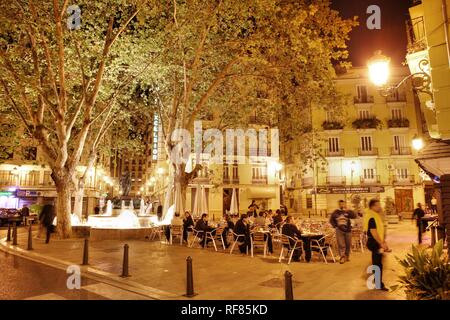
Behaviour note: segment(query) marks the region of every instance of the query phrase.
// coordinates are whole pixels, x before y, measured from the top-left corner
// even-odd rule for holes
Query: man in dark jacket
[[[416,220],[416,224],[418,229],[418,243],[421,244],[422,242],[422,235],[424,231],[426,228],[426,222],[424,221],[422,221],[422,219],[425,215],[425,211],[423,210],[422,205],[423,204],[419,203],[417,204],[417,208],[414,210],[412,218]]]
[[[240,219],[235,223],[234,230],[235,234],[239,235],[243,235],[243,237],[240,237],[239,248],[239,249],[242,254],[246,254],[248,249],[249,249],[251,243],[250,238],[250,228],[249,224],[247,220],[247,216],[246,214],[242,214]]]
[[[202,213],[201,219],[198,220],[195,226],[195,230],[200,231],[202,231],[201,236],[202,236],[202,240],[201,243],[202,247],[205,247],[206,243],[206,233],[211,231],[214,229],[208,226],[208,215],[204,213],[203,215]]]
[[[280,226],[283,221],[283,217],[280,209],[278,209],[276,210],[276,214],[273,218],[273,225],[278,229],[280,229]]]
[[[295,243],[294,240],[301,240],[301,232],[293,222],[293,217],[291,216],[287,216],[286,219],[285,223],[283,226],[282,230],[282,234],[294,239],[293,241],[291,238],[290,241],[291,247],[293,247]],[[302,249],[303,248],[299,247],[295,249],[292,257],[293,261],[300,261],[301,251]]]
[[[340,200],[338,203],[339,208],[334,211],[330,218],[330,224],[335,228],[336,232],[336,240],[337,240],[340,257],[340,262],[342,265],[345,261],[349,261],[349,257],[351,249],[352,236],[351,229],[352,231],[351,223],[350,219],[354,219],[357,217],[355,212],[346,209],[346,204],[344,200]]]
[[[43,208],[39,217],[40,222],[46,229],[46,239],[45,243],[48,244],[50,239],[51,233],[55,232],[55,226],[53,225],[53,221],[56,216],[55,209],[54,211],[54,206],[49,204],[45,204]]]
[[[186,242],[187,242],[188,238],[188,232],[191,232],[193,227],[194,227],[194,222],[191,215],[189,211],[185,211],[185,216],[183,220],[183,241]]]

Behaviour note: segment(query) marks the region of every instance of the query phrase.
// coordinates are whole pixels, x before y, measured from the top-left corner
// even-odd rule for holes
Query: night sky
[[[399,65],[405,60],[407,41],[405,23],[409,16],[408,9],[413,1],[411,0],[332,0],[332,4],[333,8],[339,11],[344,18],[350,18],[354,16],[358,16],[359,26],[352,31],[349,44],[350,59],[354,66],[365,66],[368,60],[376,50],[380,49],[385,54],[391,57],[393,64]],[[366,21],[369,16],[366,12],[369,5],[378,5],[381,10],[381,30],[369,30],[366,25]]]

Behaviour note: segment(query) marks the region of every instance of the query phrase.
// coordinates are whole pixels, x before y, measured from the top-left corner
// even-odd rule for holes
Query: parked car
[[[4,226],[8,225],[8,220],[16,218],[17,225],[20,225],[22,222],[22,215],[20,211],[16,209],[14,209],[0,208],[0,226]]]

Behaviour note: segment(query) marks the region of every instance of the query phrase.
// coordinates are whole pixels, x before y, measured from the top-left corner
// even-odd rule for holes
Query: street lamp
[[[412,140],[412,144],[413,148],[417,151],[420,151],[424,146],[424,142],[422,138],[416,135],[415,135]]]
[[[423,58],[419,63],[418,67],[420,71],[407,76],[396,85],[391,86],[387,85],[390,74],[390,58],[382,54],[381,51],[376,51],[373,57],[368,61],[369,77],[373,84],[378,87],[378,90],[381,96],[386,97],[396,92],[396,90],[404,84],[411,78],[413,89],[420,92],[429,94],[433,101],[433,95],[431,89],[431,77],[427,70],[429,67],[429,61]]]

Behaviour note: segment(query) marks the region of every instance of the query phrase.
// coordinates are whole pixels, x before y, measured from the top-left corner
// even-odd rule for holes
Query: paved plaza
[[[350,262],[342,264],[330,262],[326,265],[318,254],[314,254],[311,262],[294,262],[289,265],[278,262],[277,249],[273,256],[264,258],[261,253],[256,253],[254,258],[241,255],[236,251],[231,256],[228,250],[216,252],[212,249],[190,248],[177,244],[171,245],[157,241],[90,241],[89,254],[89,267],[82,267],[82,274],[113,285],[111,288],[121,287],[144,295],[149,298],[160,299],[182,299],[186,289],[186,257],[191,256],[193,260],[194,274],[195,299],[284,299],[283,274],[288,269],[293,275],[294,295],[295,299],[342,299],[346,300],[361,299],[404,299],[402,292],[391,293],[368,290],[366,284],[367,275],[365,271],[370,261],[370,252],[353,252]],[[63,269],[68,265],[82,263],[83,239],[66,240],[54,240],[47,245],[38,239],[34,239],[34,251],[26,251],[27,235],[23,229],[19,234],[17,248],[5,243],[5,231],[2,231],[2,249],[16,252],[23,256]],[[415,225],[410,221],[404,221],[399,224],[389,225],[387,241],[393,249],[392,253],[386,254],[384,282],[389,286],[395,283],[400,268],[394,256],[402,257],[416,240]],[[123,250],[125,242],[130,246],[129,278],[121,278]]]

